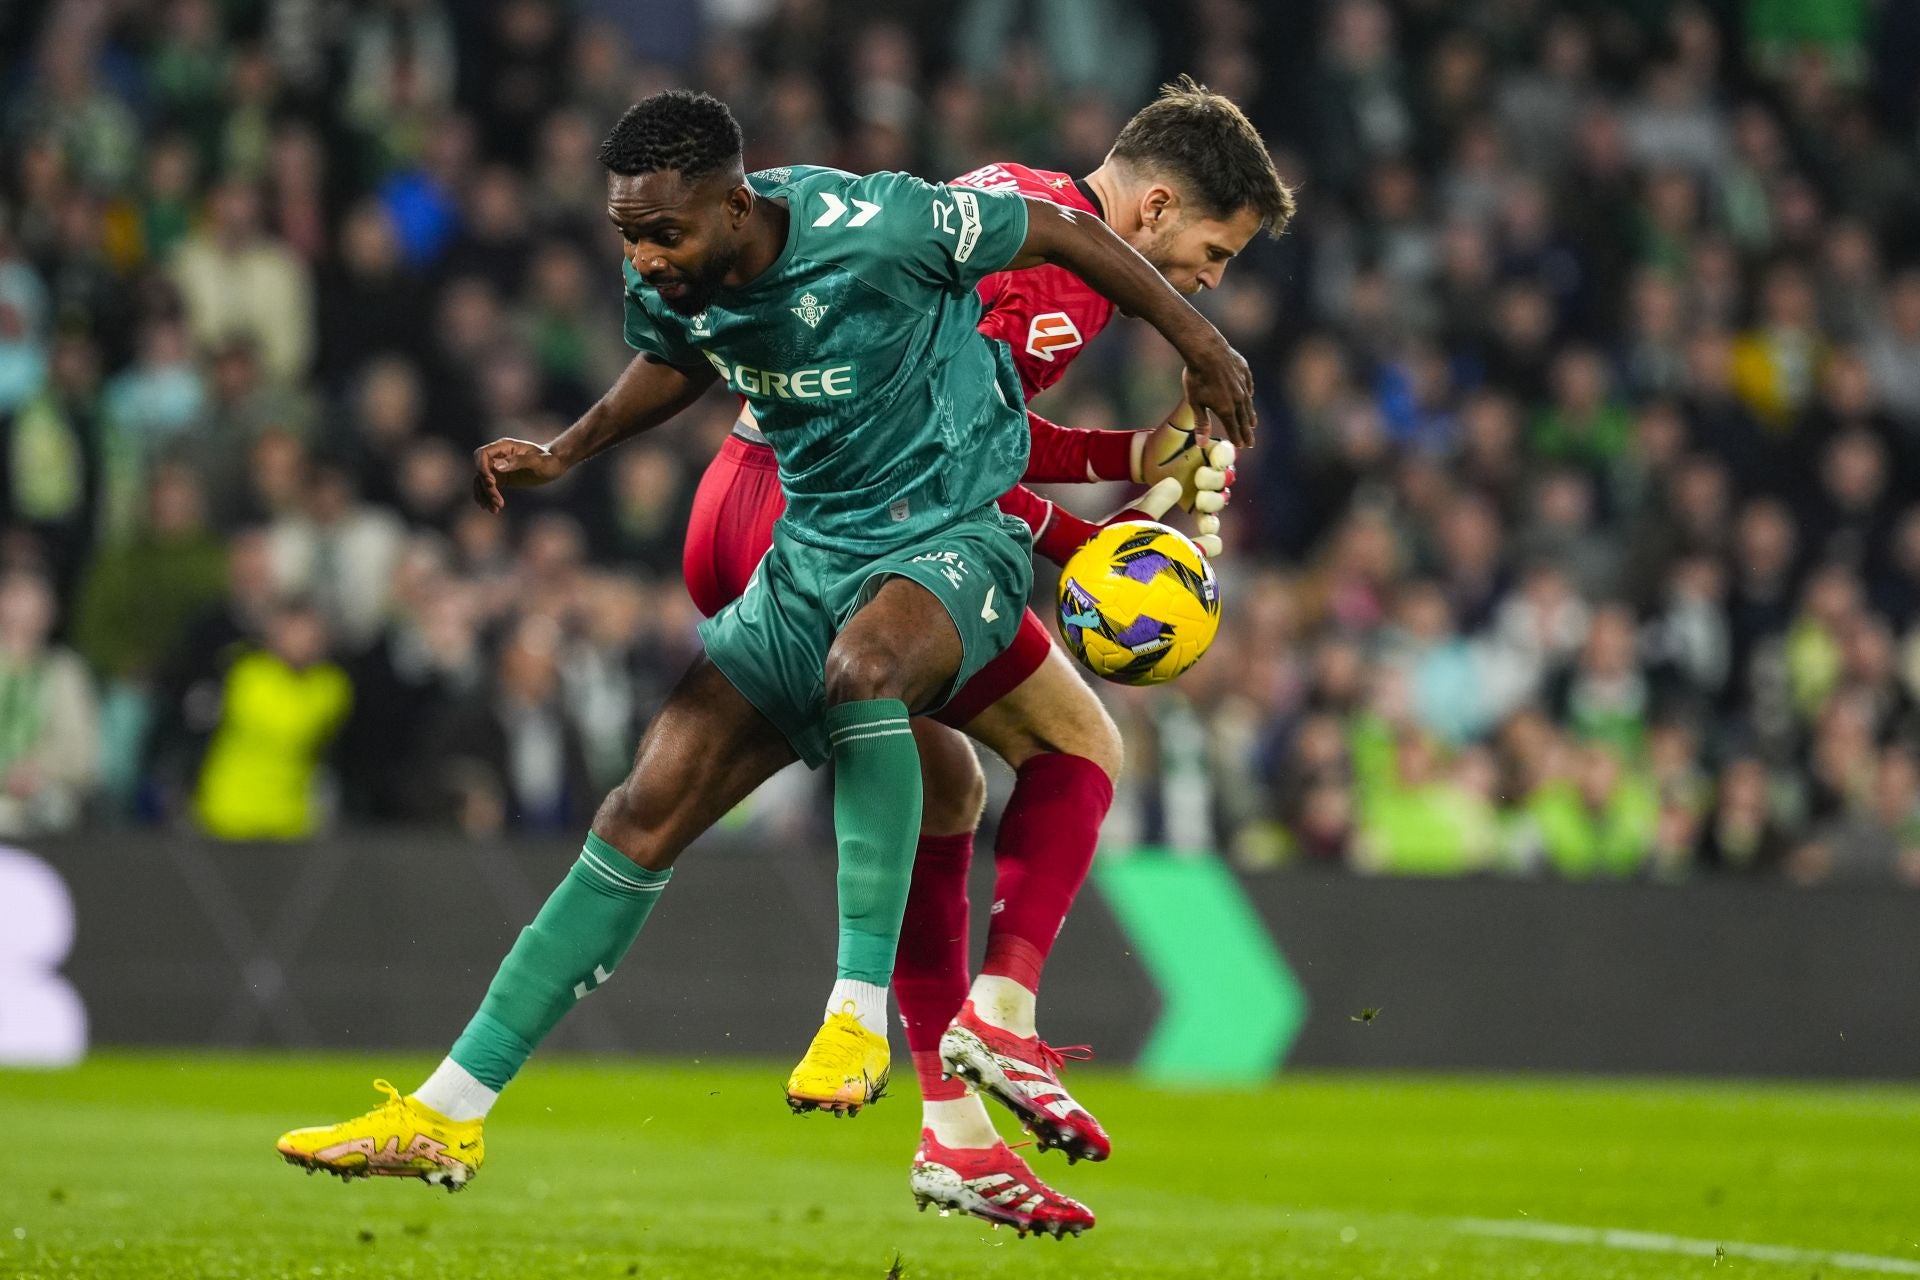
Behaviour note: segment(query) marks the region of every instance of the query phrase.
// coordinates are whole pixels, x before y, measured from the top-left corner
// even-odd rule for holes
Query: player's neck
[[[724,287],[737,288],[746,285],[772,266],[781,256],[789,233],[790,215],[786,202],[767,198],[755,200],[750,216],[749,230],[746,243],[734,265],[723,280]]]
[[[1116,234],[1125,239],[1138,229],[1138,202],[1132,198],[1131,187],[1113,165],[1104,162],[1083,180],[1096,195],[1105,221]]]

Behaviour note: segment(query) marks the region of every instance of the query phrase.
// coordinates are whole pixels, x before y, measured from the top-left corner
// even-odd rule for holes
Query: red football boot
[[[1010,1225],[1022,1239],[1030,1232],[1062,1238],[1070,1234],[1077,1236],[1095,1225],[1095,1215],[1082,1204],[1051,1189],[1034,1175],[1029,1166],[1000,1141],[990,1148],[948,1148],[937,1142],[930,1129],[923,1131],[910,1176],[910,1186],[921,1211],[932,1205],[944,1213],[956,1210],[998,1225]]]
[[[1043,1150],[1058,1148],[1066,1153],[1070,1162],[1108,1159],[1111,1142],[1097,1120],[1065,1090],[1057,1076],[1067,1057],[1091,1058],[1084,1045],[1059,1052],[1036,1037],[1018,1037],[979,1018],[969,998],[942,1037],[939,1050],[945,1069],[1011,1110]]]

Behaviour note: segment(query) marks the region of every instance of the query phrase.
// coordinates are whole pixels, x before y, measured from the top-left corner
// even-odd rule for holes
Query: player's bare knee
[[[943,757],[937,767],[933,767],[923,749],[923,799],[921,832],[927,835],[956,835],[974,830],[978,825],[986,805],[986,784],[983,771],[971,752]]]
[[[1071,746],[1064,749],[1090,760],[1104,772],[1110,781],[1118,780],[1124,761],[1124,744],[1117,726],[1102,707],[1099,715],[1087,718],[1084,722],[1076,725]]]
[[[897,657],[867,638],[857,638],[844,634],[830,648],[825,662],[824,679],[826,703],[831,705],[885,698],[898,698],[906,700]]]
[[[657,808],[646,803],[634,778],[629,777],[610,792],[596,814],[592,830],[643,870],[661,871],[671,867],[685,843],[673,837],[669,815],[651,811]]]
[[[1080,705],[1076,705],[1071,715],[1051,712],[1002,746],[1001,754],[1016,770],[1033,757],[1045,753],[1071,755],[1089,760],[1102,770],[1111,781],[1117,781],[1124,761],[1124,744],[1117,726],[1102,704],[1090,696]]]
[[[1093,732],[1090,726],[1087,732],[1066,735],[1059,739],[1040,739],[1029,742],[1025,751],[1018,754],[1018,762],[1008,761],[1017,770],[1029,761],[1046,754],[1067,755],[1086,759],[1098,767],[1111,782],[1117,782],[1124,758],[1124,751],[1117,730],[1112,730],[1110,736]]]

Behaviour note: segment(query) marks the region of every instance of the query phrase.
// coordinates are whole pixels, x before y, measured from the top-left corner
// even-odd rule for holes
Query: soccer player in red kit
[[[917,1200],[1028,1230],[1079,1231],[1094,1224],[1089,1210],[1046,1186],[1000,1140],[968,1080],[1015,1113],[1044,1149],[1058,1146],[1072,1159],[1106,1159],[1111,1143],[1093,1116],[1060,1086],[1060,1055],[1039,1039],[1034,1020],[1040,970],[1091,863],[1122,752],[1116,727],[1029,610],[1014,643],[932,718],[913,721],[925,784],[922,830],[893,984],[924,1100],[924,1127],[911,1178]],[[1183,293],[1217,286],[1229,260],[1263,227],[1278,235],[1294,205],[1254,127],[1231,101],[1183,78],[1127,123],[1104,163],[1084,179],[997,162],[954,180],[954,185],[1019,192],[1104,219]],[[1202,546],[1214,554],[1231,446],[1210,444],[1185,415],[1146,431],[1089,431],[1060,427],[1028,411],[1032,448],[1024,479],[1035,482],[1125,481],[1153,485],[1145,510],[1157,517],[1178,499],[1198,511]],[[740,594],[766,549],[783,503],[774,457],[743,406],[741,420],[698,486],[685,546],[685,579],[698,607],[710,616]],[[1028,399],[1051,386],[1112,318],[1112,304],[1070,272],[1045,266],[990,276],[980,284],[983,333],[1009,344]],[[994,748],[1017,772],[997,843],[994,912],[982,971],[969,987],[967,871],[986,784],[961,728]],[[1034,528],[1036,551],[1061,563],[1099,528],[1020,487],[999,504]],[[1014,698],[1043,711],[1046,740],[1008,739],[996,722],[996,706]]]

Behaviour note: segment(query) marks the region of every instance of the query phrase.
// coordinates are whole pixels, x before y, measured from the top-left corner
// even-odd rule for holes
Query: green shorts
[[[825,662],[830,645],[852,615],[873,598],[888,577],[903,577],[920,584],[939,599],[957,628],[962,644],[961,666],[936,705],[919,710],[934,712],[978,671],[1007,648],[1015,636],[1032,586],[1031,534],[1025,523],[989,507],[878,557],[827,551],[790,537],[784,519],[774,525],[772,545],[739,597],[698,628],[708,655],[731,683],[783,733],[808,768],[817,768],[831,756],[825,728]]]

